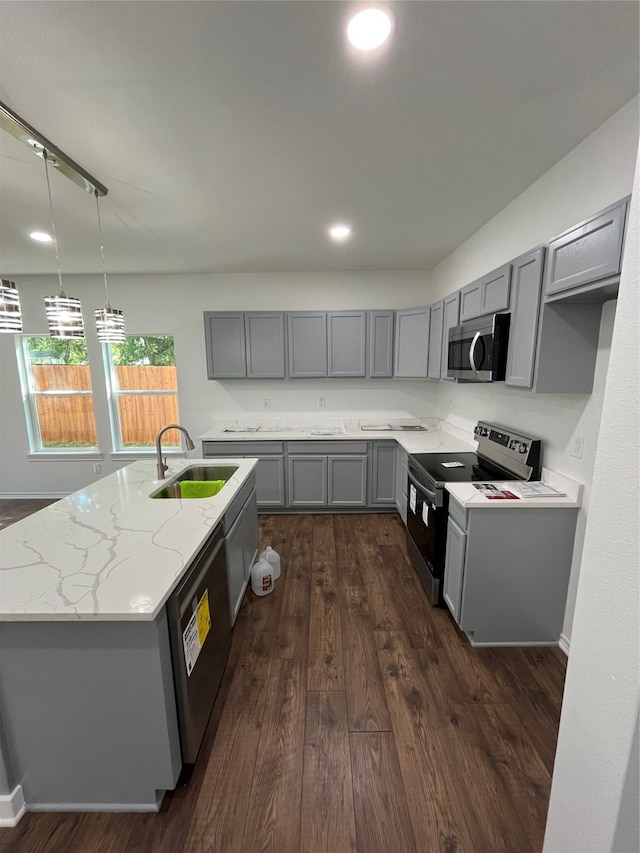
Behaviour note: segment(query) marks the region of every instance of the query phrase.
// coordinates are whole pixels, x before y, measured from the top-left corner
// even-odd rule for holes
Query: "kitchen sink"
[[[181,492],[180,483],[184,481],[203,481],[222,480],[226,482],[237,470],[239,466],[229,465],[194,465],[183,470],[162,488],[158,491],[149,497],[156,499],[160,498],[165,499],[170,498],[177,499],[181,498]]]

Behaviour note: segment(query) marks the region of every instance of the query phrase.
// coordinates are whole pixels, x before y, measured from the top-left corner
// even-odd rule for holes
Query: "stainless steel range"
[[[412,454],[408,459],[408,472],[407,546],[412,563],[432,604],[442,606],[442,583],[444,571],[448,511],[448,494],[445,488],[445,483],[539,479],[541,468],[541,441],[488,422],[479,421],[474,430],[478,445],[477,452]]]

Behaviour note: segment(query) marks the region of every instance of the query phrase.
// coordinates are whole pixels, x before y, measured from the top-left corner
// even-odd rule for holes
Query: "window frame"
[[[178,401],[178,388],[170,390],[155,390],[151,389],[135,390],[122,390],[117,387],[115,369],[117,365],[113,364],[112,356],[111,343],[101,343],[111,438],[111,458],[120,458],[127,457],[138,458],[143,455],[156,455],[156,446],[137,445],[124,445],[122,439],[122,427],[118,402],[120,397],[146,396],[175,396],[177,405]],[[181,433],[180,446],[173,448],[163,446],[162,452],[164,456],[184,456],[183,439]],[[171,337],[174,344],[174,361],[175,359],[175,337],[166,333],[133,333],[126,337]]]
[[[44,334],[17,334],[15,338],[16,352],[20,385],[27,430],[29,449],[28,458],[38,459],[44,457],[70,459],[74,458],[87,459],[102,459],[103,455],[100,450],[93,380],[91,391],[39,391],[35,386],[35,381],[32,369],[31,352],[27,342],[32,338],[49,338]],[[42,436],[36,401],[40,397],[79,397],[85,396],[92,397],[94,421],[96,432],[96,444],[85,447],[47,447],[43,445]],[[90,369],[89,357],[87,352],[87,365]]]

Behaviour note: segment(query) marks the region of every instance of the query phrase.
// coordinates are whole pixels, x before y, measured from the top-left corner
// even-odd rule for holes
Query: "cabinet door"
[[[482,279],[479,279],[462,288],[460,292],[460,323],[477,317],[482,316]]]
[[[369,376],[373,378],[382,377],[391,377],[393,373],[393,339],[395,315],[393,311],[370,311],[369,316]]]
[[[371,444],[370,459],[371,464],[369,501],[369,505],[393,505],[395,497],[395,442],[375,442]]]
[[[507,264],[482,277],[482,314],[489,314],[509,309],[510,299],[511,264]]]
[[[272,456],[260,456],[256,471],[256,481],[257,499],[260,507],[279,506],[285,506],[284,463],[284,455],[276,455]]]
[[[448,520],[445,564],[444,587],[443,597],[456,621],[460,626],[461,616],[461,607],[466,545],[466,534],[450,516]]]
[[[460,298],[460,292],[458,291],[444,299],[443,320],[442,348],[441,365],[441,379],[445,379],[449,381],[455,381],[455,378],[447,376],[448,362],[448,352],[449,330],[459,324]]]
[[[205,330],[205,340],[207,364],[207,375],[209,379],[236,378],[246,378],[245,330],[243,313],[230,313],[204,312]]]
[[[243,528],[243,551],[244,573],[245,580],[249,581],[251,568],[257,558],[259,537],[258,528],[257,503],[257,495],[254,489],[247,501],[241,515]]]
[[[229,606],[231,625],[234,626],[246,587],[246,571],[245,520],[241,511],[228,533],[225,541],[226,547],[227,576],[229,596]]]
[[[288,469],[288,486],[289,506],[327,506],[327,456],[295,455],[290,454],[287,461]]]
[[[325,312],[293,312],[288,314],[289,378],[310,378],[327,376],[327,320]]]
[[[442,345],[443,334],[444,312],[444,301],[441,301],[431,306],[430,315],[429,347],[428,364],[428,377],[431,379],[441,379],[441,373]]]
[[[281,379],[285,377],[285,340],[284,313],[245,313],[245,320],[247,378],[276,378]]]
[[[544,249],[541,248],[514,261],[512,277],[513,301],[510,326],[506,373],[506,385],[531,389],[533,382],[542,282]]]
[[[347,456],[343,455],[335,456],[329,455],[328,460],[328,502],[329,506],[356,507],[366,507],[367,460],[367,456]]]
[[[401,516],[403,515],[403,505],[406,514],[407,471],[407,452],[397,444],[395,448],[394,471],[394,478],[395,482],[394,489],[394,499],[396,507]]]
[[[429,308],[400,309],[396,314],[395,368],[394,373],[395,377],[410,378],[426,378],[428,366],[429,323],[430,313]]]
[[[611,276],[618,275],[621,269],[622,251],[627,204],[625,200],[564,233],[549,243],[547,265],[545,277],[545,294],[550,294],[587,284]]]
[[[359,312],[347,311],[343,312],[331,312],[327,314],[328,352],[328,377],[364,377],[366,372],[366,312]]]

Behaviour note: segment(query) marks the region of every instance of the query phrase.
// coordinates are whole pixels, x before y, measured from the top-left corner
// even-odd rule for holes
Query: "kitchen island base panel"
[[[0,705],[10,751],[9,760],[16,783],[22,786],[27,810],[99,810],[158,811],[164,792],[175,787],[182,767],[166,613],[164,609],[153,622],[5,622],[0,624],[0,646],[2,650],[2,671],[0,685]]]

